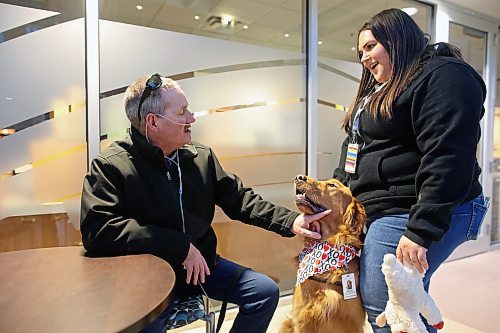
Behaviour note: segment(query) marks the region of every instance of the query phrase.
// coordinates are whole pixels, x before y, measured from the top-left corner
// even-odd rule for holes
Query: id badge
[[[343,274],[342,277],[342,283],[344,298],[345,300],[355,298],[357,297],[357,292],[355,282],[355,278],[354,273],[351,273],[347,274]]]
[[[345,163],[344,170],[348,173],[354,174],[356,171],[356,163],[358,155],[359,147],[359,145],[355,143],[350,143],[347,148],[347,151]]]

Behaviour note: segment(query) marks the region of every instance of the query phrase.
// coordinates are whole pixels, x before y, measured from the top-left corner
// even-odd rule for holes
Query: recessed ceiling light
[[[140,11],[143,10],[143,6],[142,5],[138,5],[137,4],[136,9]]]
[[[245,26],[244,24],[242,28],[246,30],[250,27],[249,26],[245,24]]]
[[[224,14],[222,15],[221,16],[221,22],[223,25],[227,25],[231,24],[232,20],[233,22],[234,17],[230,15]]]
[[[290,37],[291,36],[287,33],[285,33],[284,36],[286,38]]]
[[[12,99],[12,97],[6,97],[7,102],[8,101],[11,101]]]
[[[418,11],[418,9],[414,7],[408,7],[400,9],[406,13],[411,16],[417,13]]]
[[[200,18],[200,16],[196,15],[194,17],[195,20],[199,20]]]
[[[323,43],[320,39],[318,42],[318,45],[322,45]]]

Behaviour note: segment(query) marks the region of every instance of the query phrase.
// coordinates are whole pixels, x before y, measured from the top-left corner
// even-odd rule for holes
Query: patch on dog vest
[[[308,277],[339,268],[346,267],[351,260],[356,256],[357,251],[352,245],[342,245],[337,247],[327,241],[321,242],[313,241],[310,245],[304,248],[299,255],[299,266],[297,274],[297,280],[296,285],[303,283]]]

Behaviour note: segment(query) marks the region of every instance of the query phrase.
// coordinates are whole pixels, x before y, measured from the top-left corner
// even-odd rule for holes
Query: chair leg
[[[209,316],[210,316],[209,322],[206,323],[210,326],[208,327],[207,328],[207,333],[215,333],[216,326],[215,319],[215,314],[214,312],[210,312]]]
[[[205,311],[205,316],[208,320],[206,322],[206,333],[215,333],[215,315],[214,313],[210,311],[210,305],[209,298],[205,296],[203,296]]]

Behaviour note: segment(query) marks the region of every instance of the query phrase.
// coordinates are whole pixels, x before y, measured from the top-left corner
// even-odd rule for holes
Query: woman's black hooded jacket
[[[339,165],[333,176],[349,185],[352,192],[366,208],[369,221],[379,216],[409,212],[409,221],[404,235],[421,246],[428,248],[433,241],[438,241],[448,229],[452,210],[459,205],[478,196],[482,190],[479,177],[481,170],[476,159],[476,154],[480,137],[480,120],[483,116],[486,91],[485,85],[479,74],[470,66],[458,58],[438,56],[427,62],[421,73],[393,103],[392,119],[374,118],[366,112],[362,112],[360,120],[360,137],[362,144],[359,154],[356,173],[352,175],[344,171],[347,146],[352,139],[352,134],[348,135],[343,145]]]

